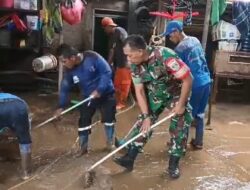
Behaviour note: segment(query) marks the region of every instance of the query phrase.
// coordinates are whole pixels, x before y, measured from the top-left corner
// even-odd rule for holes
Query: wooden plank
[[[205,51],[206,51],[206,47],[208,35],[209,26],[210,16],[212,5],[212,0],[207,0],[206,8],[206,12],[204,22],[203,34],[202,41],[202,46],[204,50]]]
[[[212,0],[207,0],[205,16],[203,30],[202,43],[202,47],[204,51],[205,52],[206,52],[207,38],[208,38],[209,28],[210,15],[212,6]],[[207,125],[210,125],[211,121],[212,109],[212,97],[210,94],[209,101],[209,107],[208,116]]]
[[[58,68],[58,95],[60,93],[61,83],[61,82],[63,78],[63,65],[60,60],[59,58],[58,63],[59,67]],[[63,36],[62,32],[58,35],[60,35],[59,38],[59,44],[61,45],[63,42]]]

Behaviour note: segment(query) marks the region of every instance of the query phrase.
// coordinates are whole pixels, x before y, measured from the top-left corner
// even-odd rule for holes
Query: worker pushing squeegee
[[[129,147],[135,142],[141,138],[144,138],[148,135],[144,132],[140,132],[139,130],[135,130],[138,132],[133,133],[130,131],[127,136],[124,140],[126,139],[123,144],[121,144],[118,148],[114,150],[110,153],[98,161],[90,167],[87,170],[85,176],[85,186],[83,187],[87,188],[91,186],[94,182],[95,178],[95,173],[94,169],[105,161],[116,153],[121,150],[127,146]],[[175,115],[174,113],[170,113],[170,114],[159,121],[150,126],[150,129],[149,134],[151,135],[154,128],[158,127],[159,125],[168,120]],[[139,124],[140,123],[136,122],[137,124],[132,127],[132,129],[135,129]],[[129,136],[130,136],[132,138],[129,138]],[[129,135],[134,135],[132,136]]]
[[[151,124],[155,122],[163,111],[163,110],[167,109],[174,113],[174,115],[171,119],[169,130],[171,141],[171,145],[169,149],[170,158],[167,170],[171,178],[177,178],[180,176],[179,167],[179,159],[185,154],[188,135],[188,130],[191,124],[192,120],[191,108],[188,102],[192,85],[192,76],[190,70],[187,66],[177,55],[174,51],[168,48],[159,46],[147,46],[146,42],[140,35],[130,35],[124,42],[123,51],[131,65],[130,66],[138,104],[142,114],[139,118],[142,120],[141,124],[134,128],[134,135],[139,134],[136,131],[144,132],[146,135],[139,138],[129,145],[127,153],[123,156],[114,159],[115,163],[130,171],[132,171],[134,167],[134,162],[140,150],[146,143],[150,137],[150,133],[148,133]]]
[[[77,107],[79,106],[80,113],[78,133],[79,135],[80,150],[78,152],[76,156],[78,157],[88,152],[88,138],[91,133],[92,118],[96,110],[100,109],[102,118],[101,120],[104,124],[106,136],[107,147],[110,151],[114,146],[113,138],[115,127],[115,121],[116,105],[114,93],[114,87],[112,81],[112,73],[111,69],[109,65],[103,57],[97,53],[93,51],[89,51],[81,52],[74,48],[66,44],[62,44],[57,50],[57,54],[61,63],[62,63],[65,68],[64,75],[61,84],[61,89],[59,93],[59,107],[54,114],[54,118],[58,117],[68,110],[64,110],[67,105],[69,94],[72,88],[76,86],[80,89],[82,97],[84,98],[82,104],[79,103],[73,106]]]

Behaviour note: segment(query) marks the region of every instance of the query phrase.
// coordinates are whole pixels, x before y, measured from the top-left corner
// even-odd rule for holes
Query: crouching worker
[[[21,158],[22,177],[23,181],[29,179],[31,170],[31,142],[30,127],[30,123],[28,113],[28,107],[25,101],[18,97],[14,95],[7,93],[0,92],[0,131],[4,131],[4,129],[10,130],[11,132],[15,134],[18,139]]]
[[[102,118],[101,120],[104,125],[106,135],[107,149],[109,150],[113,149],[114,145],[114,141],[113,137],[115,124],[116,104],[114,93],[114,87],[112,81],[112,73],[110,67],[103,57],[94,51],[90,51],[80,52],[76,49],[66,44],[62,44],[58,49],[58,55],[65,68],[64,76],[61,84],[61,88],[59,96],[59,109],[56,111],[55,116],[59,116],[63,109],[67,106],[69,94],[73,86],[76,86],[80,89],[83,100],[91,96],[94,98],[86,103],[85,103],[80,106],[80,115],[78,132],[79,136],[80,149],[76,155],[77,158],[88,152],[88,141],[91,130],[92,118],[95,113],[97,109],[100,109]]]
[[[123,50],[131,66],[132,77],[135,88],[136,96],[141,113],[140,117],[142,121],[134,129],[131,134],[137,135],[140,131],[145,133],[144,137],[138,139],[134,142],[130,144],[127,152],[124,156],[113,159],[115,162],[120,165],[131,171],[134,166],[134,162],[140,150],[146,143],[151,134],[150,133],[150,126],[157,121],[160,114],[166,109],[167,109],[176,114],[171,119],[169,130],[171,141],[171,145],[169,151],[170,157],[167,172],[171,178],[177,178],[180,176],[179,163],[180,158],[185,154],[189,127],[192,121],[192,116],[190,107],[188,101],[192,84],[192,77],[189,68],[178,57],[171,49],[164,47],[147,46],[145,41],[140,35],[130,35],[125,41]]]

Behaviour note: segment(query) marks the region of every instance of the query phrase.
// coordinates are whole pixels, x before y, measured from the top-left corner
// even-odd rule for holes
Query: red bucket
[[[0,0],[0,7],[9,8],[13,8],[14,6],[14,0]]]

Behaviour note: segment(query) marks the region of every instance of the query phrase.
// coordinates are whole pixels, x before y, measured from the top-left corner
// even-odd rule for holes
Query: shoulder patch
[[[180,69],[180,65],[177,61],[176,59],[169,59],[171,60],[167,61],[167,64],[169,68],[170,66],[171,70],[175,71],[179,71]]]

